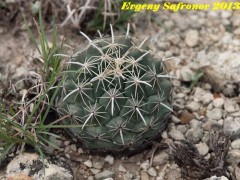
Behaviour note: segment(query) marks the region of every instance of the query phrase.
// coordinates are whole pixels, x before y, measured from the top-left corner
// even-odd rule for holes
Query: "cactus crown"
[[[111,26],[111,38],[105,38],[101,36],[97,40],[92,40],[83,33],[82,34],[88,41],[88,45],[82,50],[74,54],[67,63],[67,67],[63,74],[63,84],[57,102],[57,108],[59,115],[65,117],[63,124],[76,124],[81,125],[81,128],[68,128],[69,132],[80,140],[83,145],[91,151],[119,153],[123,152],[133,152],[141,147],[145,147],[149,141],[163,131],[167,124],[167,120],[171,111],[171,95],[172,85],[168,74],[162,61],[154,58],[151,52],[145,44],[147,38],[142,42],[138,44],[136,40],[129,35],[129,27],[125,36],[121,36],[115,37]]]

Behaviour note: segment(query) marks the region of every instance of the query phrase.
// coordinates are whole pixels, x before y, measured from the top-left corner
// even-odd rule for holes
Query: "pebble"
[[[222,108],[222,107],[224,104],[224,99],[222,98],[217,98],[212,101],[214,102],[212,102],[214,107],[217,108]]]
[[[77,149],[76,144],[72,144],[71,143],[70,148],[73,152],[77,152]]]
[[[107,158],[106,156],[105,161],[109,163],[110,165],[114,164],[114,157],[109,155],[107,155]]]
[[[147,172],[150,176],[155,177],[157,176],[157,171],[152,167],[150,167],[147,171]]]
[[[140,165],[141,168],[146,171],[150,166],[149,161],[149,160],[147,160],[142,163]]]
[[[224,108],[227,112],[232,113],[238,111],[239,111],[239,105],[235,102],[229,99],[227,99],[224,104]]]
[[[232,13],[232,11],[221,11],[221,16],[223,19],[227,19],[227,18],[231,17]]]
[[[80,154],[84,153],[84,152],[82,148],[78,148],[77,152]]]
[[[91,173],[95,175],[99,173],[101,171],[99,169],[91,168],[90,171],[93,172]]]
[[[192,112],[197,112],[198,111],[200,107],[199,103],[198,103],[194,101],[193,101],[189,103],[185,106],[186,108],[186,109],[190,110]]]
[[[209,120],[220,120],[222,118],[223,114],[223,110],[219,108],[215,108],[211,110],[207,110],[206,116],[207,116]]]
[[[190,121],[190,127],[193,128],[200,128],[202,126],[202,122],[198,120],[194,119]]]
[[[240,149],[240,139],[235,139],[237,140],[232,141],[231,146],[233,149]]]
[[[173,129],[168,133],[171,138],[177,141],[184,140],[185,138],[183,134],[179,131],[175,129]]]
[[[183,66],[180,71],[180,75],[179,79],[182,81],[183,81],[187,82],[192,81],[193,78],[195,74],[188,66]]]
[[[186,133],[186,138],[194,142],[195,143],[199,142],[203,136],[203,130],[200,128],[193,128],[189,129]]]
[[[214,99],[212,93],[207,93],[209,92],[205,93],[202,95],[201,101],[202,101],[204,105],[207,105]]]
[[[227,157],[227,162],[230,163],[231,166],[235,167],[240,161],[240,150],[238,149],[231,149],[233,150],[229,150]]]
[[[199,34],[197,30],[188,30],[185,37],[185,43],[186,43],[188,47],[194,47],[198,44],[199,38]]]
[[[105,170],[95,175],[95,179],[98,180],[105,180],[107,178],[114,178],[115,177],[115,173],[109,170]]]
[[[189,113],[189,112],[185,110],[181,113],[180,118],[182,123],[184,124],[188,124],[191,120],[195,118],[195,116],[191,113]]]
[[[178,45],[181,39],[179,35],[177,34],[170,33],[167,37],[170,42],[174,45]]]
[[[126,172],[128,171],[124,168],[126,167],[123,167],[120,163],[118,170],[121,172]]]
[[[234,120],[232,117],[227,117],[224,122],[223,131],[224,129],[224,134],[227,135],[231,135],[238,131],[240,129],[240,125],[239,122],[235,121]]]
[[[148,175],[145,171],[142,171],[140,172],[141,180],[149,180],[149,176]]]
[[[133,179],[133,175],[131,173],[130,174],[128,170],[127,173],[126,172],[123,176],[123,180],[132,180]]]
[[[176,129],[182,133],[183,134],[185,134],[187,130],[187,129],[186,125],[178,125],[177,124]]]
[[[232,18],[232,22],[233,26],[238,27],[240,26],[240,14],[236,13],[235,13]]]
[[[104,161],[93,161],[93,167],[97,169],[101,169],[100,170],[104,167]]]
[[[176,124],[181,122],[181,120],[175,116],[173,115],[172,114],[172,118],[171,118],[174,123]]]
[[[169,155],[165,152],[163,151],[158,154],[159,155],[154,156],[152,163],[153,166],[159,166],[163,165],[168,161],[169,157]]]
[[[200,143],[195,145],[200,155],[204,156],[208,153],[209,149],[208,145],[205,143]]]
[[[93,166],[92,162],[89,160],[88,160],[83,163],[83,164],[90,168]]]
[[[209,120],[205,122],[202,126],[202,127],[204,131],[208,131],[215,130],[216,131],[221,129],[222,127],[217,121],[213,120]]]
[[[239,166],[240,165],[236,166],[234,171],[235,177],[237,180],[239,180],[240,178],[240,167]]]

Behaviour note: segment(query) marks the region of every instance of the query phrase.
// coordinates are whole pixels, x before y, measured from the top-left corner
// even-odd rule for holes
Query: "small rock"
[[[76,144],[72,144],[71,146],[70,144],[70,147],[73,152],[77,152],[77,149]]]
[[[224,134],[227,135],[232,135],[237,132],[240,128],[240,126],[239,122],[235,121],[232,117],[227,117],[224,122],[223,131],[224,129]]]
[[[133,179],[133,175],[131,173],[130,174],[128,170],[127,173],[126,172],[123,176],[123,180],[132,180]]]
[[[92,167],[92,162],[89,160],[88,160],[84,162],[84,166],[85,165],[90,168]]]
[[[235,139],[237,140],[232,141],[231,146],[233,149],[240,149],[240,139]]]
[[[210,180],[227,180],[229,179],[224,176],[219,177],[215,176],[213,176],[208,179]]]
[[[114,178],[115,177],[115,173],[109,170],[105,170],[95,175],[95,179],[98,180],[104,180],[108,178]]]
[[[198,120],[194,119],[191,121],[190,122],[190,127],[193,128],[201,128],[202,122]]]
[[[217,121],[213,120],[209,120],[205,122],[202,126],[203,130],[208,131],[214,130],[217,131],[221,129],[222,129],[222,127]]]
[[[171,138],[177,141],[184,140],[185,138],[183,134],[179,131],[175,129],[173,129],[168,133]]]
[[[229,151],[228,154],[227,158],[227,162],[231,164],[230,165],[234,167],[239,163],[240,163],[240,150],[238,149],[233,149]]]
[[[186,43],[188,47],[193,47],[197,45],[198,45],[199,38],[199,34],[197,30],[188,30],[185,37],[185,43]]]
[[[221,11],[221,16],[223,19],[227,19],[227,18],[231,17],[232,13],[233,12],[227,11]]]
[[[180,71],[180,80],[183,81],[187,82],[192,81],[193,78],[195,74],[188,66],[183,66]]]
[[[127,171],[120,163],[118,170],[121,172],[126,172]]]
[[[239,105],[235,102],[229,99],[227,99],[224,104],[224,108],[227,112],[232,113],[238,111],[239,111]]]
[[[101,171],[99,169],[91,168],[90,171],[95,175],[99,173]]]
[[[173,115],[172,114],[172,118],[171,118],[174,123],[176,124],[181,122],[181,120],[175,116]]]
[[[152,167],[150,167],[147,171],[148,174],[153,177],[157,176],[157,174],[156,170]]]
[[[160,166],[164,164],[168,161],[169,157],[169,156],[166,152],[162,151],[164,152],[160,152],[158,155],[154,156],[152,164],[154,166]]]
[[[177,34],[170,33],[167,37],[170,42],[174,45],[178,45],[181,39],[179,35]]]
[[[199,103],[198,103],[194,101],[193,101],[189,103],[185,106],[186,108],[186,109],[190,110],[192,112],[197,112],[198,111],[200,107]]]
[[[80,154],[84,153],[84,152],[82,148],[78,148],[77,152]]]
[[[200,155],[204,156],[208,153],[209,149],[208,145],[205,143],[200,143],[195,145],[197,149],[200,154]]]
[[[149,180],[149,176],[148,175],[145,171],[142,171],[140,172],[141,180]]]
[[[7,177],[7,180],[35,180],[33,178],[27,175],[23,174],[14,174],[16,175],[11,175]]]
[[[218,108],[214,108],[214,109],[209,111],[208,109],[207,113],[206,116],[207,116],[209,120],[220,120],[222,118],[223,114],[223,113],[222,109]]]
[[[222,107],[224,104],[224,99],[222,98],[217,98],[212,101],[214,102],[212,102],[214,107],[217,108],[222,108]]]
[[[235,168],[234,172],[235,176],[236,179],[239,180],[240,178],[240,168],[238,164]]]
[[[113,157],[109,155],[107,155],[107,158],[106,156],[105,161],[109,163],[110,165],[114,164],[114,157]]]
[[[207,105],[214,99],[212,93],[204,93],[201,99],[201,100],[205,106],[206,105]]]
[[[149,161],[150,160],[148,160],[144,161],[143,163],[141,163],[140,167],[144,170],[146,171],[150,166]]]
[[[190,113],[187,111],[183,111],[180,116],[181,122],[184,124],[188,124],[191,120],[195,118],[195,116],[191,113]]]
[[[236,28],[238,29],[235,29],[233,33],[235,34],[233,35],[238,35],[236,36],[240,35],[240,28]]]
[[[183,134],[185,134],[188,128],[187,129],[186,125],[178,125],[177,124],[176,129],[182,133]]]
[[[235,13],[232,17],[232,22],[233,26],[238,27],[240,26],[240,15],[237,13]]]
[[[203,130],[199,128],[193,128],[189,129],[186,133],[186,135],[187,139],[188,139],[194,142],[195,143],[199,142],[203,136]]]
[[[102,169],[104,165],[104,161],[93,161],[93,167],[97,169],[101,169],[100,170]]]

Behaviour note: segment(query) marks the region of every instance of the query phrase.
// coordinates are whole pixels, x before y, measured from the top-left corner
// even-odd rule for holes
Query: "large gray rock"
[[[9,179],[18,177],[20,174],[30,178],[32,178],[32,180],[71,180],[73,179],[73,175],[72,171],[68,165],[64,162],[56,159],[54,158],[48,158],[44,159],[44,163],[43,165],[42,159],[38,154],[34,153],[24,153],[17,156],[7,165],[6,176]]]

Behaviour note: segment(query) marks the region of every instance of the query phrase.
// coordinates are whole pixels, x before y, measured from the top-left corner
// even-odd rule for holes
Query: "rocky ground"
[[[240,179],[240,168],[237,166],[240,161],[240,141],[239,137],[240,125],[240,112],[239,107],[240,99],[239,92],[240,62],[239,58],[240,42],[240,16],[239,12],[225,11],[183,11],[177,13],[173,13],[168,11],[160,11],[162,12],[152,14],[151,22],[146,21],[146,14],[139,14],[135,22],[136,30],[135,36],[144,39],[146,35],[151,37],[151,45],[153,52],[164,59],[173,77],[174,91],[174,101],[173,106],[174,112],[167,130],[162,135],[161,143],[171,144],[183,140],[191,140],[194,144],[200,154],[207,160],[210,158],[212,152],[209,143],[209,136],[212,130],[226,135],[231,135],[229,151],[227,157],[228,166],[227,170],[232,175],[232,179]],[[176,180],[185,179],[181,177],[181,170],[168,153],[169,149],[159,149],[154,152],[154,148],[131,157],[115,158],[106,154],[105,157],[93,156],[85,153],[81,147],[74,143],[71,139],[63,137],[61,140],[55,140],[63,150],[59,153],[70,162],[72,168],[76,179],[120,179],[129,180],[134,179],[151,180],[155,179],[160,180]],[[7,70],[5,65],[10,64],[9,72],[17,76],[25,71],[21,66],[27,66],[26,59],[22,54],[28,50],[29,44],[25,33],[23,32],[14,37],[7,33],[2,26],[0,29],[0,53],[0,58],[2,70],[2,74],[6,74]],[[211,180],[219,179],[224,180],[228,178],[224,177],[210,177]],[[142,25],[145,20],[146,24]]]

